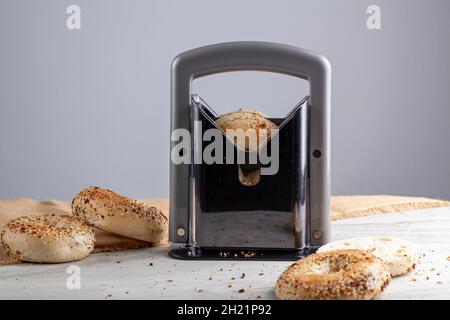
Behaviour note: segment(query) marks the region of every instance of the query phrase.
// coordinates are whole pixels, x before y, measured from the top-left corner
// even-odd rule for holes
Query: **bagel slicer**
[[[229,42],[202,47],[181,53],[174,59],[171,70],[171,138],[170,191],[170,207],[169,238],[172,244],[169,254],[172,258],[187,259],[240,259],[293,260],[313,252],[330,239],[330,65],[325,57],[304,49],[286,45],[266,42]],[[278,153],[278,169],[275,174],[261,174],[266,166],[259,157],[256,164],[228,163],[227,156],[235,160],[240,151],[248,160],[250,151],[241,149],[221,131],[224,150],[231,145],[234,154],[223,153],[223,163],[206,163],[195,158],[210,143],[197,134],[198,128],[203,133],[209,129],[219,129],[215,122],[219,115],[199,97],[191,92],[192,82],[196,78],[230,71],[261,71],[278,73],[300,78],[309,82],[309,95],[304,98],[283,118],[270,118],[278,127],[278,131],[267,139],[263,147],[270,154]],[[181,140],[173,133],[177,131],[190,134],[190,149],[179,149],[179,156],[184,156],[188,161],[176,162],[171,158]],[[239,176],[242,170],[256,170],[260,172],[257,183],[250,185],[243,184]]]

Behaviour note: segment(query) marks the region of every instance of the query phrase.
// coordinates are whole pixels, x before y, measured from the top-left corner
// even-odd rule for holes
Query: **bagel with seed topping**
[[[161,210],[143,203],[118,194],[110,190],[96,187],[89,187],[79,192],[72,202],[72,211],[73,215],[100,229],[131,238],[148,242],[154,245],[160,245],[168,243],[168,220]]]
[[[255,130],[256,138],[258,139],[261,130],[266,130],[266,136],[261,136],[267,140],[271,135],[278,127],[275,123],[268,119],[263,113],[245,108],[241,108],[236,111],[224,114],[219,117],[216,121],[216,123],[225,133],[229,130],[236,130],[241,129],[244,133],[248,130]],[[251,146],[248,140],[243,141],[239,141],[237,136],[232,136],[234,142],[238,144],[241,148],[245,149],[249,149]],[[258,147],[259,143],[261,143],[264,141],[255,141],[255,147]]]
[[[278,279],[275,286],[275,293],[278,298],[289,300],[343,300],[354,299],[358,300],[373,299],[386,288],[391,279],[389,269],[383,261],[370,253],[359,250],[338,250],[333,252],[321,253],[316,253],[299,260],[287,268]]]
[[[359,237],[331,242],[319,248],[317,252],[327,252],[336,250],[349,249],[364,250],[369,252],[383,260],[389,268],[392,277],[399,276],[414,270],[420,259],[420,253],[421,251],[417,246],[410,242],[399,238],[384,236],[379,236],[375,237]]]
[[[74,217],[66,215],[60,215],[48,214],[50,215],[32,216],[25,216],[14,219],[9,222],[3,227],[0,237],[3,245],[11,257],[23,262],[50,263],[59,263],[73,261],[85,258],[93,251],[95,243],[95,234],[93,229],[84,222]]]

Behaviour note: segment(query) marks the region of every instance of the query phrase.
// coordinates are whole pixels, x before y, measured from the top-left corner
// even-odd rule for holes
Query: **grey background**
[[[68,200],[84,186],[98,184],[138,198],[166,196],[168,192],[169,134],[169,69],[172,58],[181,51],[212,43],[239,40],[262,40],[286,43],[314,50],[327,56],[332,64],[332,194],[401,194],[450,198],[450,104],[450,2],[446,0],[418,1],[357,0],[301,1],[220,1],[196,0],[186,1],[48,0],[44,1],[0,0],[0,198],[32,197],[37,199],[54,198]],[[219,112],[229,111],[237,106],[247,106],[274,115],[286,113],[307,91],[307,85],[299,80],[278,76],[251,72],[226,74],[196,81],[195,90]],[[74,32],[66,29],[66,6],[77,3],[82,9],[82,29]],[[380,5],[382,12],[382,30],[370,31],[366,28],[366,7],[371,4]]]

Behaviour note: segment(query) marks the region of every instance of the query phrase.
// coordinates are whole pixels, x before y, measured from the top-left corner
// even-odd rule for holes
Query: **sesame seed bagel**
[[[93,229],[84,222],[74,217],[66,215],[52,215],[32,216],[24,216],[12,220],[3,227],[1,234],[1,242],[7,250],[11,257],[21,261],[41,263],[57,263],[73,261],[85,258],[93,251],[95,243],[95,234]]]
[[[349,249],[365,250],[369,252],[383,260],[389,268],[392,277],[402,275],[411,271],[414,270],[419,261],[421,250],[411,242],[398,238],[383,236],[376,237],[361,237],[353,238],[331,242],[319,248],[318,252],[327,252],[336,250]]]
[[[389,283],[391,279],[389,270],[382,260],[367,252],[358,250],[339,250],[327,253],[316,253],[299,260],[290,266],[282,273],[277,282],[275,288],[275,293],[278,298],[289,300],[345,300],[352,299],[359,300],[372,299],[382,292]]]
[[[245,132],[248,130],[255,130],[256,137],[258,137],[261,129],[265,129],[267,135],[264,140],[270,137],[273,131],[279,127],[276,124],[270,120],[263,114],[259,112],[253,110],[240,108],[236,111],[228,113],[222,115],[216,120],[216,124],[224,131],[241,129]],[[237,136],[233,136],[234,141],[240,146],[245,149],[249,149],[250,145],[248,140],[242,141],[238,140]],[[259,146],[258,145],[259,141],[255,141],[255,147]]]
[[[73,200],[72,205],[72,213],[89,224],[103,230],[131,238],[144,241],[149,242],[155,245],[160,245],[168,243],[168,220],[161,210],[121,195],[109,190],[96,187],[88,187],[80,192]]]

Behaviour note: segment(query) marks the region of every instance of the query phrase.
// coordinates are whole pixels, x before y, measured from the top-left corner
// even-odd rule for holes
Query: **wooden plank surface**
[[[0,267],[0,299],[37,299],[41,298],[52,299],[258,299],[273,299],[273,285],[280,274],[291,262],[221,261],[184,261],[171,259],[167,255],[168,248],[151,248],[104,254],[94,254],[84,260],[68,264],[42,265],[21,264]],[[394,279],[379,299],[450,299],[450,208],[437,208],[403,213],[388,214],[343,220],[333,222],[333,239],[341,239],[358,236],[381,235],[397,236],[414,242],[421,246],[425,255],[415,272]],[[68,277],[67,268],[72,265],[79,266],[81,289],[68,289],[67,285]],[[241,288],[244,292],[238,293]]]

